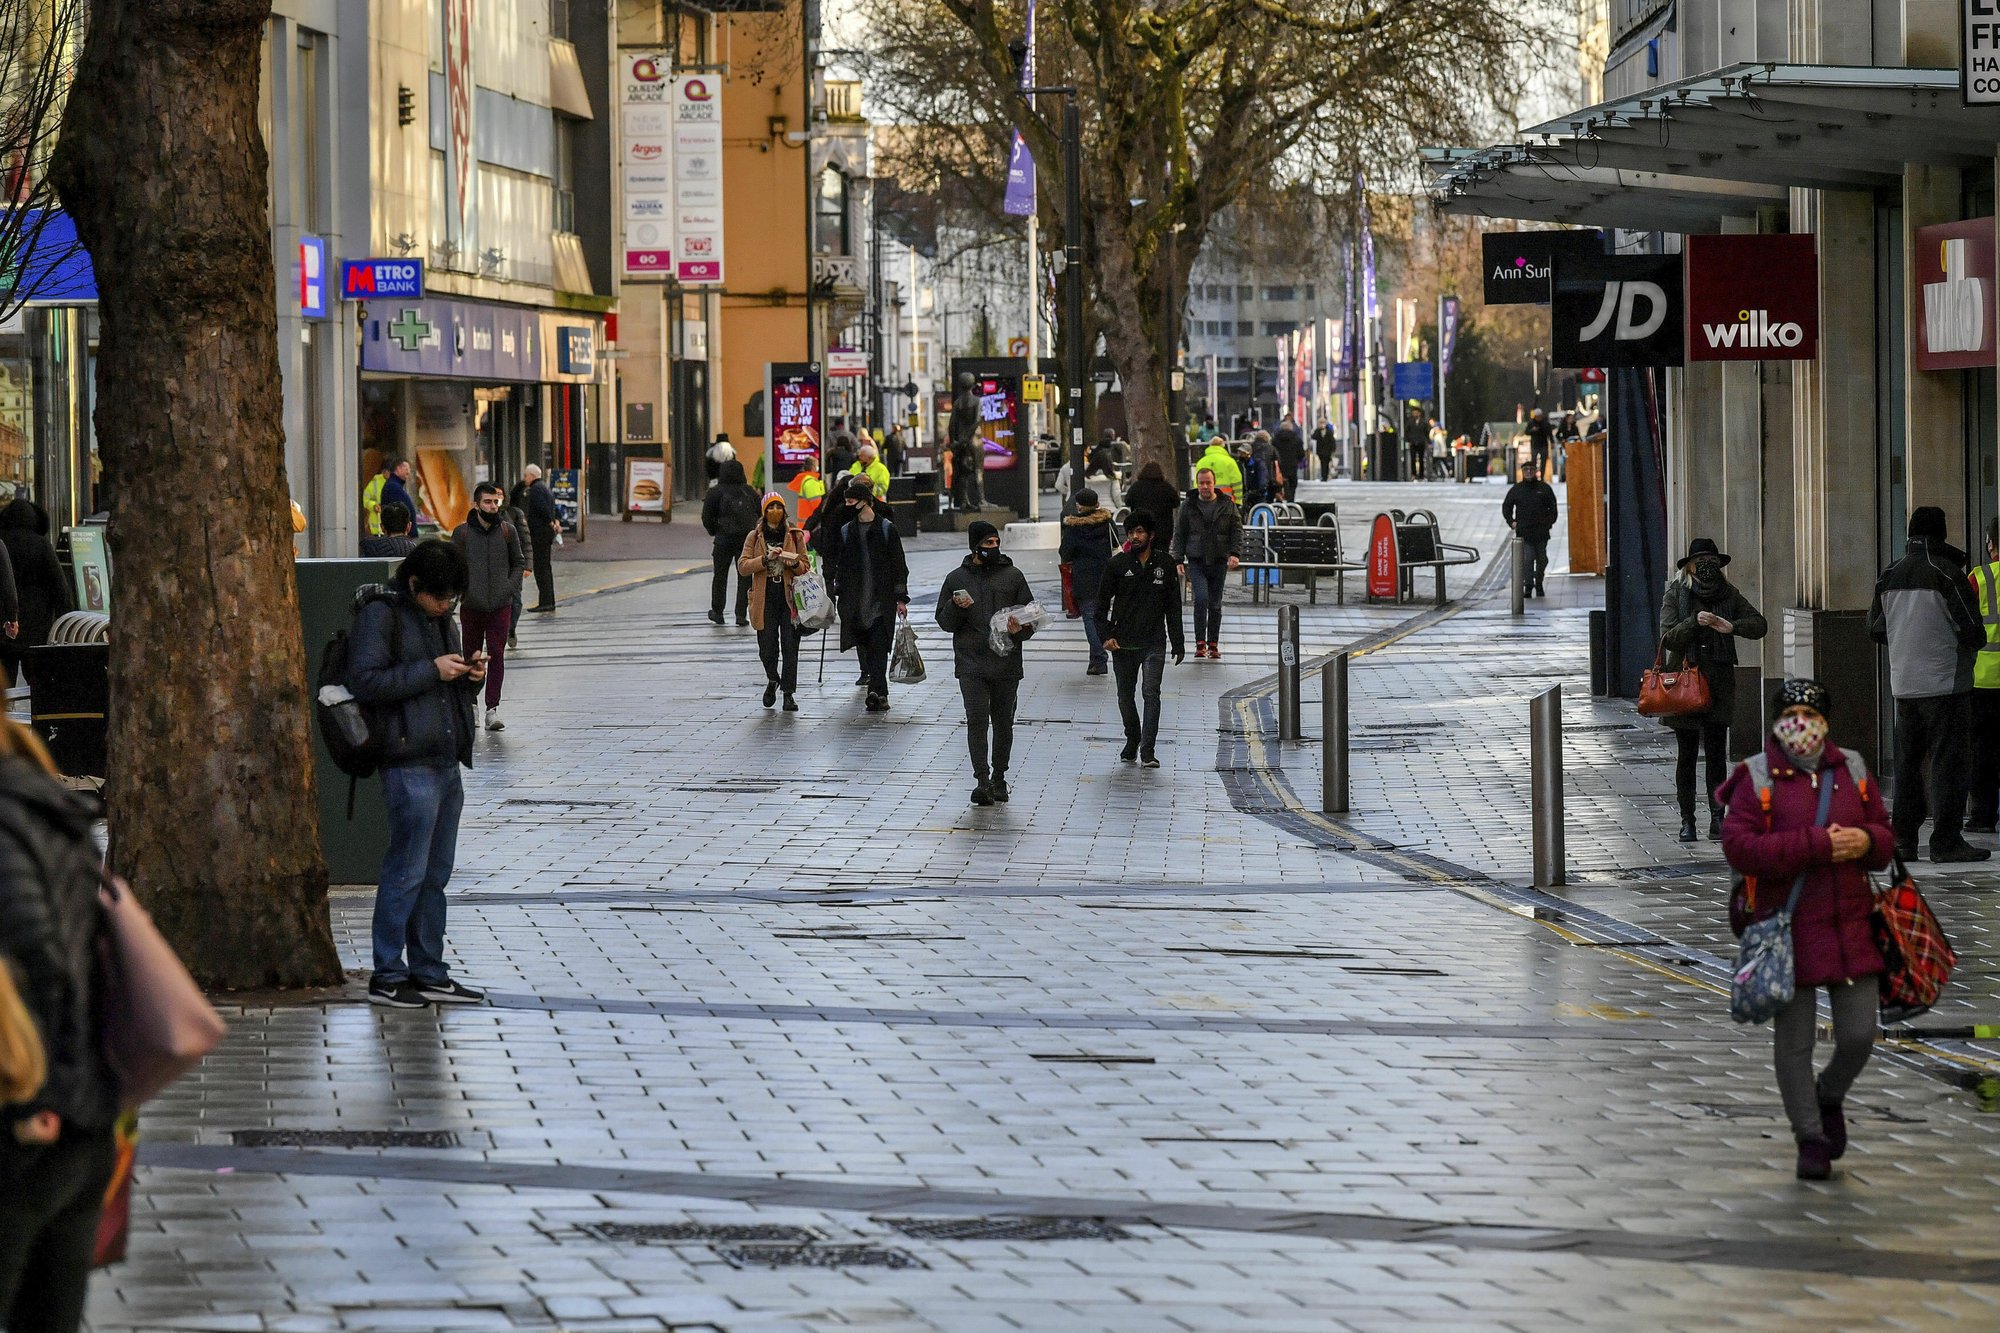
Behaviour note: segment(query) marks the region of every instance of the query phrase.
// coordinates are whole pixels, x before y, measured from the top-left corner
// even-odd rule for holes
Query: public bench
[[[1336,578],[1337,604],[1345,605],[1345,574],[1363,571],[1365,567],[1346,558],[1342,543],[1336,506],[1328,504],[1315,523],[1306,523],[1299,505],[1281,504],[1255,506],[1244,528],[1244,554],[1240,563],[1252,592],[1253,604],[1262,604],[1268,592],[1287,573],[1304,577],[1310,605],[1317,602],[1317,579],[1324,573]]]
[[[1421,508],[1406,515],[1400,509],[1377,515],[1373,522],[1365,566],[1369,601],[1391,597],[1383,588],[1393,589],[1393,600],[1399,603],[1414,600],[1414,577],[1419,570],[1429,569],[1435,573],[1435,604],[1446,603],[1446,570],[1451,566],[1477,563],[1480,559],[1478,548],[1444,542],[1435,513]]]

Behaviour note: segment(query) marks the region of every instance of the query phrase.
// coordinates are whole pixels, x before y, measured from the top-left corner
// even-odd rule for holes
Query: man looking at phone
[[[512,626],[513,604],[519,595],[527,562],[519,535],[501,512],[503,490],[496,482],[481,482],[474,488],[474,509],[452,535],[452,544],[467,558],[468,578],[461,609],[464,642],[490,656],[485,685],[485,725],[488,730],[502,730],[499,707],[504,676],[504,656]]]
[[[451,978],[443,956],[446,909],[444,891],[452,873],[463,794],[459,765],[470,767],[476,696],[487,675],[488,658],[483,649],[464,656],[452,612],[468,583],[467,559],[452,543],[433,539],[419,543],[398,567],[392,590],[364,589],[352,629],[348,689],[368,710],[371,730],[382,744],[381,772],[390,825],[390,845],[383,859],[373,917],[373,974],[367,995],[372,1005],[414,1009],[429,1003],[479,1003],[485,996]]]

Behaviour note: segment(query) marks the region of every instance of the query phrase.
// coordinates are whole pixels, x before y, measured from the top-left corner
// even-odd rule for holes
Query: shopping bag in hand
[[[904,614],[899,619],[892,650],[889,677],[891,682],[899,684],[913,684],[925,680],[926,672],[918,647],[917,634]]]
[[[810,558],[809,567],[792,580],[791,594],[794,622],[801,630],[820,630],[831,624],[835,616],[835,604],[826,584],[818,557],[815,553]]]
[[[1889,968],[1880,981],[1880,1018],[1884,1025],[1903,1023],[1926,1012],[1933,1006],[1956,965],[1957,956],[1899,856],[1892,862],[1892,885],[1876,894],[1872,922],[1875,938]]]

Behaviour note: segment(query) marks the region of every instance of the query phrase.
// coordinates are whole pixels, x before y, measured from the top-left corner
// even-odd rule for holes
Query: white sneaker
[[[498,707],[490,707],[485,710],[485,728],[490,731],[496,731],[504,729],[505,723],[501,720]]]

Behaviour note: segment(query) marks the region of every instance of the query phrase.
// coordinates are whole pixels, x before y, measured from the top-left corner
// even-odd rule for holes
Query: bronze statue
[[[955,509],[976,510],[984,508],[983,475],[985,459],[984,440],[980,433],[980,400],[972,373],[960,372],[957,376],[949,427],[949,442],[953,463],[952,503]]]

